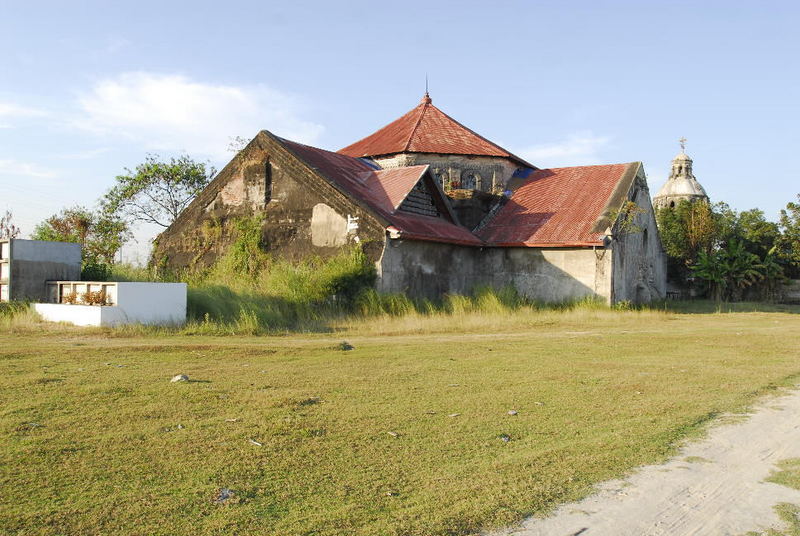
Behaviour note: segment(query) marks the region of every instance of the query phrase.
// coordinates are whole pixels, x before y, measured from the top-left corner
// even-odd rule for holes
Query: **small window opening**
[[[268,157],[265,163],[265,183],[264,187],[265,195],[265,205],[271,201],[272,193],[272,171],[271,164]]]

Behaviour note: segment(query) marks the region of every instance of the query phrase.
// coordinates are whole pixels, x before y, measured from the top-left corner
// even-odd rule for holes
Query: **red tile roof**
[[[482,241],[465,228],[455,224],[443,217],[439,218],[400,212],[396,210],[412,189],[428,170],[428,166],[416,166],[381,170],[377,170],[359,159],[278,138],[280,142],[298,157],[319,172],[346,195],[363,205],[388,223],[387,228],[403,237],[424,240],[473,245],[482,245]],[[435,191],[432,195],[443,195]]]
[[[604,229],[599,228],[598,221],[606,210],[613,193],[626,173],[635,173],[639,163],[621,164],[548,169],[534,171],[514,192],[511,197],[489,223],[476,234],[490,245],[501,246],[554,247],[601,245],[604,237]]]
[[[471,130],[453,119],[432,104],[430,97],[426,94],[418,106],[396,120],[363,139],[338,151],[338,153],[354,157],[377,156],[401,153],[427,153],[490,156],[508,158],[525,167],[535,167]]]

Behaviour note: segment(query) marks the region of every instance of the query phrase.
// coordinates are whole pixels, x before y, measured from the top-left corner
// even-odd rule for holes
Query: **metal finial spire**
[[[425,93],[421,101],[420,102],[421,105],[424,105],[431,104],[432,101],[429,95],[428,90],[428,76],[426,72],[425,79]]]
[[[687,141],[685,137],[682,137],[678,140],[681,146],[681,150],[685,155],[685,147],[686,141]]]

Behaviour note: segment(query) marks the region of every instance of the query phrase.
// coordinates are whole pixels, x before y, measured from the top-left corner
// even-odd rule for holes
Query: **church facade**
[[[236,218],[257,216],[262,223],[262,247],[285,258],[335,254],[343,248],[360,247],[377,268],[377,290],[433,298],[448,294],[465,294],[479,286],[503,287],[509,285],[528,298],[552,303],[595,296],[609,303],[624,301],[643,303],[666,296],[666,268],[643,166],[639,162],[593,166],[541,169],[487,140],[436,108],[427,93],[417,107],[369,136],[336,152],[303,145],[262,130],[224,169],[156,241],[153,261],[175,268],[209,265],[226,250],[233,238]]]

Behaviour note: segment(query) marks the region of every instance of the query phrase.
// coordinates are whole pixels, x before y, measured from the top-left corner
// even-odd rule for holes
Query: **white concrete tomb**
[[[57,322],[66,322],[81,326],[113,326],[127,324],[168,325],[183,325],[186,320],[187,288],[186,283],[112,282],[52,281],[48,283],[48,303],[34,303],[30,306],[45,320]]]

